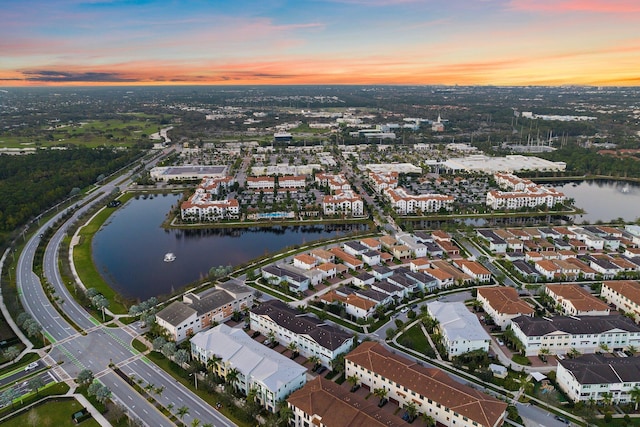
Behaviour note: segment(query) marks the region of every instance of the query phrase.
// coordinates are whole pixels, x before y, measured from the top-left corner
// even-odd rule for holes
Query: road
[[[147,426],[169,426],[174,424],[112,371],[109,365],[113,364],[148,383],[165,387],[163,393],[156,398],[163,404],[174,403],[175,407],[186,406],[190,413],[183,420],[190,422],[194,417],[205,423],[210,422],[217,426],[233,426],[234,424],[133,349],[130,344],[138,333],[133,327],[120,328],[106,327],[84,310],[74,299],[65,286],[58,271],[58,249],[67,232],[69,225],[74,222],[93,205],[103,203],[105,198],[118,186],[123,188],[131,184],[128,179],[104,185],[80,202],[80,206],[66,222],[55,232],[45,250],[44,263],[44,276],[55,290],[65,314],[82,329],[82,333],[78,331],[62,317],[47,298],[39,278],[33,272],[35,251],[40,243],[38,236],[63,216],[64,212],[60,212],[44,224],[40,228],[26,244],[19,258],[16,276],[20,297],[25,310],[42,325],[44,333],[52,343],[43,361],[53,368],[48,372],[62,380],[72,380],[82,369],[90,369],[98,380],[111,389],[114,400],[122,403],[133,417],[140,419]],[[157,162],[157,157],[149,162],[148,168]]]

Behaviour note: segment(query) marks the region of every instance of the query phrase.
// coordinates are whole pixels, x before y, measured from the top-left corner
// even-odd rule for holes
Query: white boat
[[[176,257],[174,253],[168,252],[170,253],[166,253],[164,257],[164,262],[171,262],[175,261]]]

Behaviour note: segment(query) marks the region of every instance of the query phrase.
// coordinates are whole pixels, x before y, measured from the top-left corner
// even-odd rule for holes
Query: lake
[[[574,219],[575,223],[579,224],[585,221],[592,223],[599,221],[608,222],[620,218],[628,222],[637,220],[640,216],[640,185],[637,184],[606,180],[588,180],[590,181],[570,182],[554,185],[552,186],[563,192],[566,196],[575,200],[575,206],[586,211],[584,215],[576,215]]]
[[[206,277],[211,267],[222,265],[238,265],[265,254],[277,252],[289,246],[303,244],[322,239],[340,237],[350,232],[366,229],[367,225],[332,225],[256,227],[241,229],[165,229],[160,226],[170,210],[180,199],[180,195],[169,194],[146,196],[132,199],[116,211],[95,235],[92,244],[94,263],[106,281],[124,297],[143,300],[150,297],[174,292],[186,285]],[[164,262],[164,255],[169,252],[176,254],[176,261]]]

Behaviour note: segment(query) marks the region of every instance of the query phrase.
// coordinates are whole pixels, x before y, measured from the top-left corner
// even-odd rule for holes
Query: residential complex
[[[294,392],[287,400],[289,406],[293,412],[292,425],[296,427],[308,427],[312,426],[325,427],[360,426],[379,427],[399,427],[407,424],[400,417],[392,415],[377,406],[378,399],[366,399],[353,394],[343,387],[334,382],[319,376],[314,380],[306,383],[304,387]]]
[[[373,392],[375,389],[382,388],[387,391],[389,400],[403,407],[412,402],[417,406],[418,412],[427,414],[443,425],[497,427],[503,424],[507,404],[475,389],[453,380],[445,372],[435,368],[427,368],[401,356],[391,353],[378,343],[372,342],[364,342],[345,356],[345,377],[356,376],[362,386]]]
[[[620,351],[632,346],[636,348],[640,347],[640,327],[632,320],[622,315],[609,315],[607,316],[588,316],[576,317],[554,316],[549,318],[522,316],[512,319],[512,329],[515,335],[523,345],[526,356],[536,356],[542,350],[552,355],[557,354],[563,355],[574,349],[584,354],[594,353],[603,349]]]
[[[563,314],[569,316],[587,316],[592,315],[601,316],[610,314],[610,308],[606,303],[594,296],[588,291],[579,285],[575,284],[548,284],[545,288],[546,294],[550,296],[558,307],[560,307]]]
[[[399,187],[394,188],[385,188],[384,193],[389,199],[392,206],[398,214],[402,215],[413,214],[421,212],[425,213],[430,212],[437,212],[441,210],[450,211],[453,209],[453,204],[454,200],[453,196],[438,194],[427,194],[413,195],[408,193],[406,189]]]
[[[607,399],[616,404],[634,402],[634,398],[631,391],[640,386],[640,357],[612,357],[601,354],[590,354],[571,359],[559,360],[556,379],[559,386],[573,402],[590,402],[601,403]]]
[[[602,286],[601,291],[601,297],[606,300],[608,304],[614,305],[617,310],[621,310],[626,313],[630,313],[637,322],[640,318],[640,281],[623,280],[621,281],[605,281]]]
[[[285,346],[293,342],[300,354],[306,357],[317,356],[323,365],[328,366],[337,356],[350,350],[353,344],[353,336],[336,327],[323,322],[318,319],[298,311],[278,300],[268,300],[250,311],[250,328],[274,339]]]
[[[156,323],[166,331],[173,341],[179,342],[207,328],[216,323],[220,323],[229,319],[234,313],[250,308],[253,304],[255,290],[237,281],[233,280],[218,285],[214,288],[209,289],[197,294],[189,292],[183,295],[183,301],[175,301],[156,314]]]
[[[504,330],[511,325],[511,320],[519,316],[533,316],[535,312],[533,308],[519,297],[517,290],[511,287],[499,286],[494,287],[482,287],[477,289],[477,300],[482,303],[482,306],[485,311],[493,320],[497,326]]]
[[[450,359],[456,356],[472,351],[479,350],[488,351],[491,339],[487,332],[483,328],[475,314],[471,313],[463,303],[456,302],[452,303],[444,303],[437,301],[427,303],[428,312],[431,317],[438,321],[438,327],[442,334],[442,342]]]
[[[211,359],[216,360],[214,369],[222,378],[226,378],[233,369],[237,374],[237,379],[231,385],[248,396],[251,389],[255,391],[256,399],[269,411],[275,411],[278,403],[286,398],[289,394],[303,386],[306,381],[306,369],[288,358],[249,337],[242,329],[234,328],[221,324],[207,331],[200,332],[190,340],[192,357],[206,365]]]
[[[338,190],[332,195],[327,195],[323,197],[322,204],[323,213],[327,215],[360,216],[364,216],[364,205],[360,196],[352,190]]]

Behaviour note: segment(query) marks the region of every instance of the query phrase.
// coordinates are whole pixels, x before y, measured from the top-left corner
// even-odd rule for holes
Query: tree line
[[[140,155],[141,150],[116,150],[108,148],[76,148],[63,150],[38,150],[33,154],[21,156],[0,155],[0,245],[3,244],[8,235],[48,208],[65,199],[74,189],[83,188],[95,182],[99,176],[110,173],[124,166]]]

